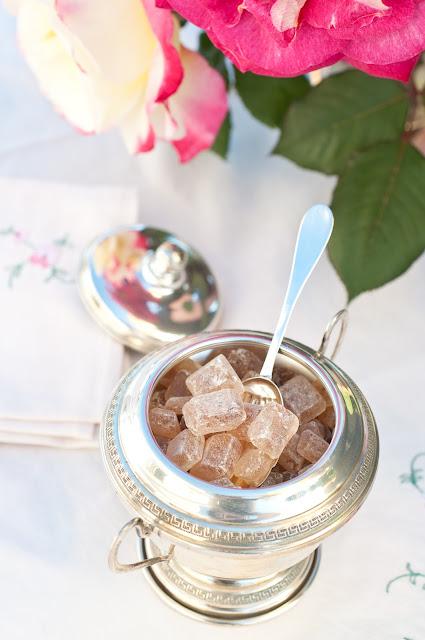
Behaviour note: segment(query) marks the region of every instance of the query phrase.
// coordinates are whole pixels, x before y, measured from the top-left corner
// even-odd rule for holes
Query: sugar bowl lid
[[[114,338],[133,349],[146,353],[188,335],[214,328],[217,323],[220,305],[216,279],[202,256],[189,245],[169,232],[140,224],[117,228],[99,236],[88,246],[83,255],[79,277],[80,295],[88,310],[98,323]]]

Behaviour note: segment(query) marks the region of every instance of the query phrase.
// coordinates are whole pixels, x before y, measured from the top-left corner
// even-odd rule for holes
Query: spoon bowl
[[[256,377],[247,378],[243,383],[244,388],[243,401],[251,404],[264,405],[274,401],[279,404],[283,404],[282,395],[278,387],[271,379],[260,376],[254,376]]]

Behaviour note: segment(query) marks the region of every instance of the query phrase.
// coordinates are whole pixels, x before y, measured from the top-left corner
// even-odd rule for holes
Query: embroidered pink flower
[[[34,253],[29,258],[29,262],[34,265],[39,266],[43,268],[49,268],[50,264],[46,254]]]
[[[23,51],[44,92],[62,114],[82,133],[97,133],[118,125],[129,149],[134,153],[150,151],[158,138],[174,144],[181,161],[186,161],[213,143],[227,111],[227,98],[223,78],[198,54],[190,51],[179,45],[178,23],[170,10],[157,8],[154,0],[7,0],[17,13],[19,42]]]
[[[183,16],[205,30],[214,44],[226,54],[240,70],[275,76],[295,76],[343,60],[372,75],[407,81],[420,53],[425,49],[425,0],[156,0],[159,5],[172,7]]]

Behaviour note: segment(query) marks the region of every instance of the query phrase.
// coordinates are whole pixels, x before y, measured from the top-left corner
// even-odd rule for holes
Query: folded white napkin
[[[98,234],[121,224],[134,223],[137,217],[137,198],[136,191],[112,187],[78,187],[45,182],[0,179],[0,442],[70,447],[95,446],[98,424],[113,387],[122,373],[124,349],[103,332],[90,317],[79,299],[76,282],[82,249]]]

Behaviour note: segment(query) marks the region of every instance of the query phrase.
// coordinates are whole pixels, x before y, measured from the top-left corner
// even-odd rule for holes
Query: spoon
[[[332,212],[327,206],[319,204],[312,207],[305,213],[300,224],[288,284],[278,322],[263,365],[259,375],[244,380],[244,392],[243,401],[255,404],[267,404],[273,401],[283,405],[282,395],[278,387],[272,380],[273,368],[290,318],[296,303],[301,292],[327,245],[332,232],[334,219]]]

